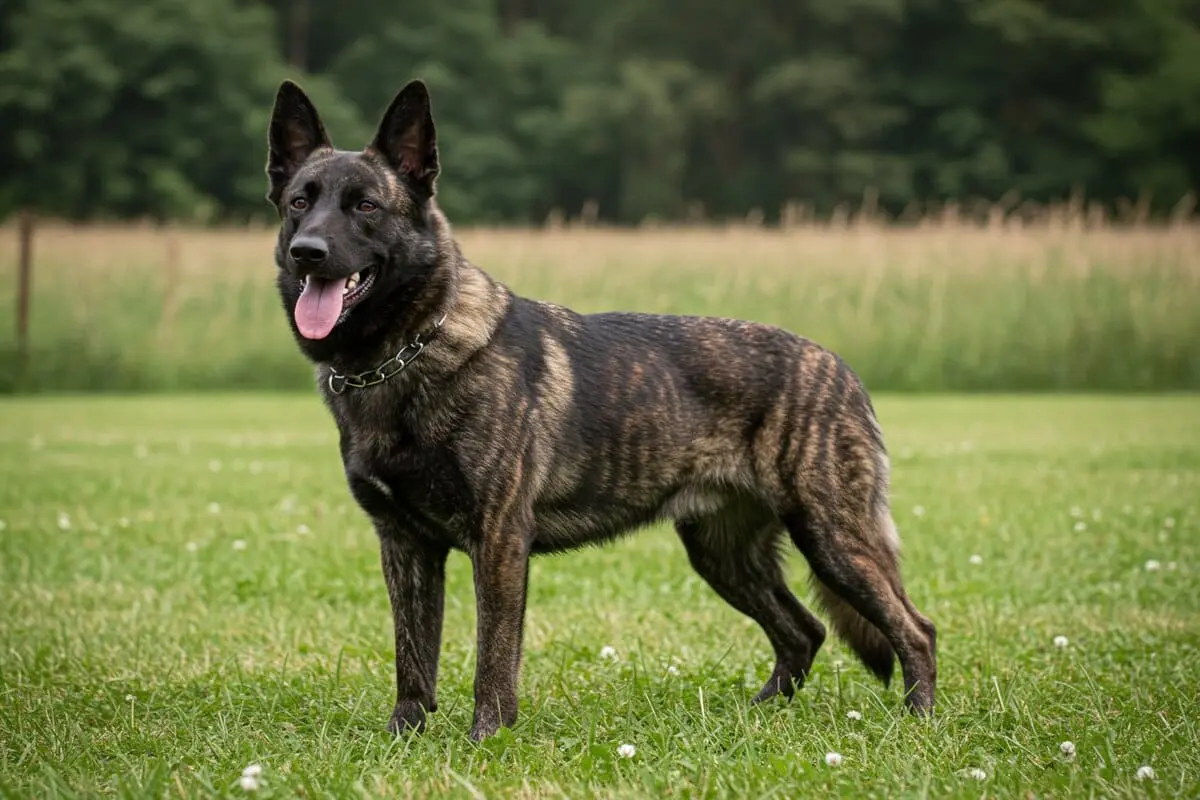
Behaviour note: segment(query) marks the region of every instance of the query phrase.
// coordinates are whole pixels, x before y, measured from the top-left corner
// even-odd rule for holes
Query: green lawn
[[[468,561],[451,557],[438,711],[424,736],[396,740],[382,731],[393,701],[391,622],[373,534],[343,485],[333,426],[313,393],[298,395],[135,399],[25,399],[0,402],[0,794],[36,798],[71,795],[174,796],[244,795],[238,780],[247,764],[262,765],[260,796],[526,796],[937,797],[1198,796],[1200,789],[1200,398],[878,398],[894,462],[894,508],[904,541],[905,575],[913,600],[939,626],[939,714],[929,722],[905,714],[897,686],[885,691],[831,637],[796,701],[751,708],[747,702],[770,672],[771,654],[762,632],[721,602],[694,574],[670,529],[658,528],[608,548],[534,561],[518,725],[481,746],[469,741],[475,617]],[[793,586],[808,598],[803,562],[792,555]],[[1059,754],[1065,739],[1076,745],[1073,761]],[[1134,777],[1143,764],[1155,770],[1152,781]],[[841,766],[826,766],[827,752],[842,754]]]

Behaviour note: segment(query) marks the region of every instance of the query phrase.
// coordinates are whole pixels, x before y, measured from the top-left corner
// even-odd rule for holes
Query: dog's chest
[[[463,544],[467,520],[465,511],[471,507],[471,492],[454,454],[447,445],[422,444],[400,434],[368,435],[347,430],[343,456],[348,485],[356,501],[365,512],[377,521],[396,526],[407,532],[446,541],[454,546]]]

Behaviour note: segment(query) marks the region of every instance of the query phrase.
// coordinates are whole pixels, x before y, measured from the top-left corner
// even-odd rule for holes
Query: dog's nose
[[[325,242],[320,238],[308,236],[303,236],[293,240],[289,249],[290,256],[298,263],[315,264],[322,262],[328,255],[328,248]]]

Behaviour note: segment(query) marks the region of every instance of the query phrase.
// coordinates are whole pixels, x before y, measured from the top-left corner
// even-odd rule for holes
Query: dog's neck
[[[385,336],[379,345],[355,354],[341,354],[319,368],[327,375],[331,367],[339,373],[350,374],[370,371],[387,362],[419,338],[424,347],[419,355],[405,371],[409,378],[424,374],[453,372],[490,341],[511,302],[511,294],[505,287],[463,257],[444,217],[439,213],[433,218],[438,238],[438,264],[426,289],[412,304],[414,312]],[[402,379],[396,383],[405,384],[408,380]]]

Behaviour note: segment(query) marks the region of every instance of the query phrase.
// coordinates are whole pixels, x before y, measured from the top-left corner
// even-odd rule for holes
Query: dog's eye
[[[378,208],[377,204],[372,201],[363,199],[357,205],[357,211],[364,213],[370,213],[374,211]]]
[[[293,209],[298,211],[302,211],[306,209],[308,205],[306,198],[302,197],[297,197],[292,200],[290,204]]]

